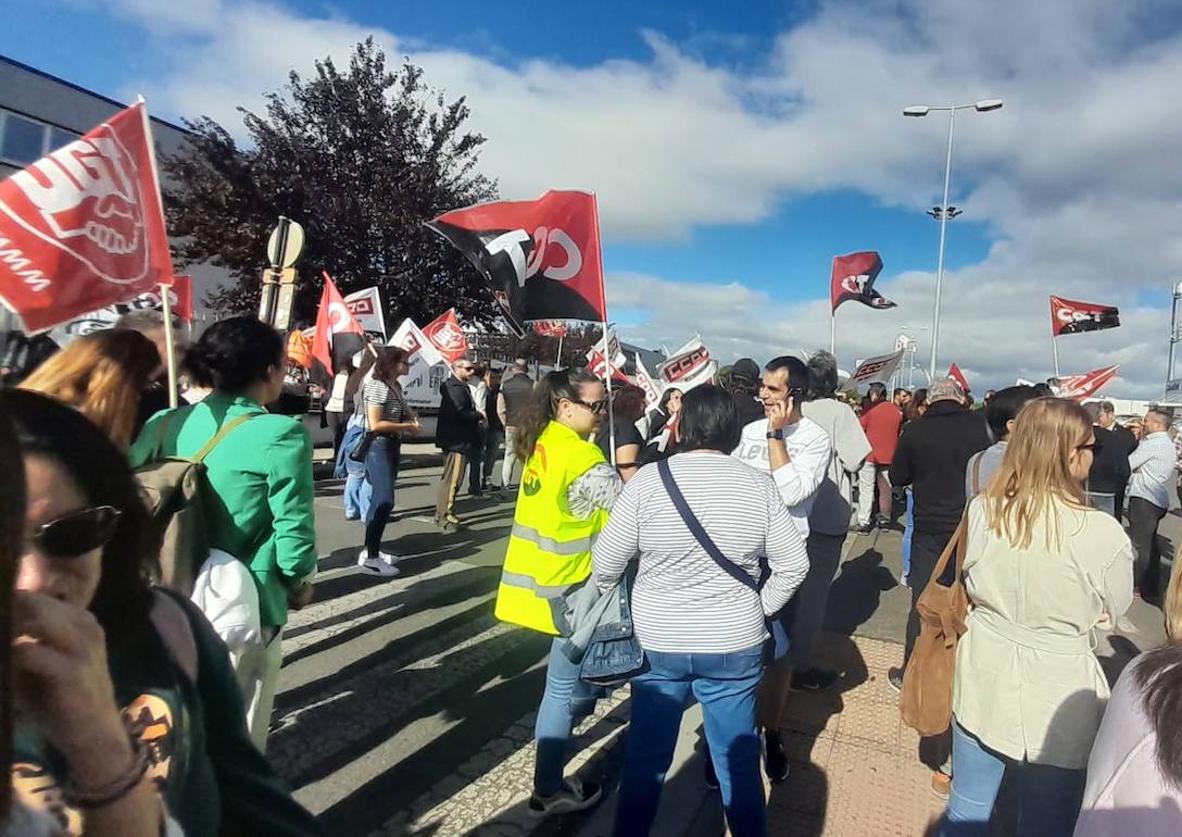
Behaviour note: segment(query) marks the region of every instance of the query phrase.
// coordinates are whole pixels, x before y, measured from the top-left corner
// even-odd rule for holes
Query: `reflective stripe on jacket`
[[[543,431],[525,465],[496,605],[496,616],[501,620],[553,635],[568,634],[565,597],[591,576],[591,547],[594,538],[607,522],[607,511],[598,510],[588,518],[575,517],[569,510],[566,492],[576,480],[597,464],[605,462],[604,456],[597,446],[585,440],[564,425],[552,421]]]

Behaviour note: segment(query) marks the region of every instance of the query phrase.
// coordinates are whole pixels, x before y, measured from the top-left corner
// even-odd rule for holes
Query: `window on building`
[[[26,165],[33,163],[43,155],[45,142],[46,125],[6,111],[0,115],[0,157],[17,164]]]
[[[51,153],[67,145],[77,139],[79,135],[69,131],[51,127],[49,130],[49,138],[48,142],[47,153]]]

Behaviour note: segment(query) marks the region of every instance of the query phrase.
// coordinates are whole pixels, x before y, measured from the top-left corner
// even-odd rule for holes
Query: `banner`
[[[664,388],[655,381],[645,366],[641,357],[637,354],[636,361],[636,385],[644,390],[646,398],[646,407],[652,407],[659,403]]]
[[[399,379],[407,403],[415,409],[438,408],[441,402],[440,387],[450,372],[443,357],[413,321],[407,318],[390,337],[389,345],[404,348],[408,353],[409,372]]]
[[[965,393],[970,392],[970,388],[966,378],[956,363],[951,364],[946,377],[955,381]]]
[[[28,332],[41,332],[107,306],[123,303],[172,280],[173,273],[155,166],[146,105],[141,101],[116,115],[73,142],[0,182],[0,302],[21,317]]]
[[[1057,393],[1058,397],[1082,401],[1099,393],[1116,375],[1119,369],[1119,364],[1078,375],[1060,376],[1060,387]]]
[[[852,391],[860,385],[876,382],[886,383],[895,372],[904,355],[905,350],[900,350],[890,354],[870,358],[861,362],[854,372],[844,384],[844,389]]]
[[[353,355],[365,348],[364,331],[347,307],[330,275],[323,272],[324,284],[316,322],[309,371],[311,379],[325,389],[330,390],[336,373],[349,368],[348,364]]]
[[[453,363],[469,351],[469,345],[457,318],[454,307],[423,327],[422,332],[435,347],[448,363]]]
[[[162,310],[162,300],[159,287],[136,297],[130,301],[92,311],[49,330],[48,336],[60,346],[64,347],[77,338],[94,332],[113,328],[120,317],[127,313],[142,310]],[[190,275],[175,276],[169,289],[170,305],[173,316],[188,324],[193,320],[192,281]]]
[[[568,332],[567,325],[562,321],[555,320],[553,321],[540,321],[532,323],[532,328],[534,332],[541,336],[545,336],[561,338],[566,337]]]
[[[699,336],[696,336],[683,346],[668,360],[657,367],[658,376],[668,385],[680,386],[687,379],[693,379],[706,367],[711,363],[709,351]]]
[[[378,287],[370,287],[350,294],[344,298],[346,306],[364,330],[368,335],[380,337],[382,343],[386,343],[387,335],[380,295]]]
[[[445,213],[426,224],[460,251],[486,276],[504,315],[518,336],[524,336],[527,321],[561,319],[605,322],[606,314],[596,201],[594,194],[576,191],[550,191],[532,201],[485,203]]]
[[[675,388],[685,393],[700,385],[716,383],[719,365],[715,360],[710,360],[691,373],[682,377],[674,383],[667,384],[663,389]]]
[[[833,258],[831,277],[831,311],[835,312],[840,305],[847,301],[856,301],[875,309],[887,309],[896,307],[896,303],[886,299],[880,293],[873,289],[873,284],[884,264],[876,251],[863,251]]]
[[[407,317],[390,338],[389,346],[402,348],[408,352],[408,362],[417,356],[421,356],[427,364],[431,366],[447,362],[434,345],[418,327],[413,321]]]
[[[1050,299],[1052,332],[1054,336],[1109,329],[1120,326],[1119,311],[1117,307],[1070,300],[1051,295]]]

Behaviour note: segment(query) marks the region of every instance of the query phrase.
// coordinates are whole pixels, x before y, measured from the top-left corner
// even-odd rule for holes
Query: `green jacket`
[[[137,468],[150,458],[160,437],[160,423],[170,415],[161,451],[164,456],[190,457],[196,454],[227,420],[247,413],[255,417],[233,429],[206,458],[207,478],[217,501],[206,513],[211,548],[221,549],[247,563],[258,586],[262,626],[279,628],[287,622],[287,591],[314,573],[317,563],[313,501],[312,443],[299,418],[269,414],[261,405],[246,397],[215,391],[199,404],[162,412],[151,417],[129,453],[132,466]]]

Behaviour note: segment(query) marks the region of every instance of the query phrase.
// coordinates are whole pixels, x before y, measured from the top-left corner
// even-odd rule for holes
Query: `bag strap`
[[[169,425],[175,413],[174,411],[168,411],[160,421],[157,439],[150,457],[150,461],[157,461],[162,458],[162,453]]]
[[[217,433],[190,459],[195,463],[201,463],[226,436],[234,429],[252,418],[254,414],[249,414],[236,417],[224,423]]]
[[[689,506],[682,493],[674,480],[667,460],[661,460],[657,465],[663,484],[680,516],[701,546],[721,569],[737,581],[756,592],[760,591],[758,584],[745,572],[724,555],[712,540]]]
[[[188,615],[182,605],[174,598],[172,593],[160,587],[152,587],[152,602],[150,610],[150,620],[174,661],[192,684],[196,684],[198,679],[198,651],[195,637]]]
[[[954,551],[956,556],[955,573],[952,586],[960,582],[967,544],[967,519],[968,511],[967,507],[952,537],[944,549],[937,563],[933,569],[925,590],[933,584],[938,584],[946,569],[949,561]]]

